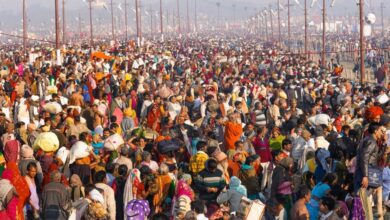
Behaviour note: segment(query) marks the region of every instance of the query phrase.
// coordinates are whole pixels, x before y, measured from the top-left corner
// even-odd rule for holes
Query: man
[[[298,197],[299,199],[297,200],[292,208],[291,213],[290,212],[291,219],[302,220],[308,220],[309,218],[309,213],[306,207],[306,202],[307,204],[310,200],[311,196],[311,192],[306,186],[302,186],[298,191]]]
[[[110,216],[110,220],[115,220],[116,218],[116,208],[115,195],[114,191],[110,186],[105,183],[107,183],[106,172],[104,171],[100,171],[95,174],[94,179],[95,186],[100,189],[103,190],[104,204],[103,203],[104,206],[107,210]]]
[[[208,203],[216,202],[217,197],[222,190],[226,185],[226,182],[224,178],[224,174],[217,167],[218,164],[216,160],[211,158],[206,161],[206,167],[200,172],[199,173],[194,182],[195,184],[195,188],[199,193],[199,198],[203,200],[210,202]]]
[[[362,201],[363,207],[365,214],[367,220],[373,220],[373,214],[371,200],[367,198],[372,191],[373,187],[369,186],[369,167],[378,168],[378,162],[383,155],[380,154],[380,146],[378,146],[378,141],[382,141],[386,133],[386,129],[377,122],[373,122],[369,125],[368,130],[369,136],[363,139],[359,145],[357,152],[356,161],[356,171],[354,177],[354,187],[355,191],[360,197]],[[380,186],[375,190],[380,192],[378,192],[378,213],[383,220],[382,205],[382,186]]]
[[[203,170],[205,166],[205,162],[209,159],[209,157],[205,151],[206,151],[207,147],[207,143],[204,141],[199,141],[196,146],[197,150],[196,154],[191,157],[189,165],[189,169],[194,177],[196,177],[199,172]]]
[[[84,107],[84,103],[82,93],[82,89],[81,87],[77,87],[77,89],[71,96],[69,100],[69,105],[78,106],[82,107],[83,105]]]
[[[113,162],[119,165],[126,165],[128,169],[129,173],[131,171],[133,167],[132,160],[128,158],[129,153],[130,149],[126,146],[123,146],[120,151],[120,153],[119,157],[114,160]]]
[[[50,175],[51,182],[44,187],[42,194],[42,199],[41,204],[43,219],[49,219],[66,220],[68,219],[71,207],[71,202],[70,198],[69,191],[61,182],[61,172],[55,171]]]

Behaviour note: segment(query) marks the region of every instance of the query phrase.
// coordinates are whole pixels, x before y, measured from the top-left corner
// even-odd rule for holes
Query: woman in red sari
[[[5,179],[9,180],[15,188],[18,195],[18,201],[16,213],[16,220],[24,220],[24,214],[23,209],[28,200],[30,196],[30,191],[27,183],[25,179],[20,174],[17,164],[14,162],[9,162],[6,164],[6,168],[7,167],[2,174],[2,178]]]
[[[161,112],[159,106],[159,105],[154,104],[150,112],[148,113],[147,118],[147,124],[148,128],[150,128],[155,131],[159,133],[160,131],[160,126]]]

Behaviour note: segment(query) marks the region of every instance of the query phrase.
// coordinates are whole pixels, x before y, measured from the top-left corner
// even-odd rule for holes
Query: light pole
[[[188,34],[191,30],[190,25],[189,8],[189,0],[187,0],[186,8],[187,10],[187,28],[188,32],[187,30]]]
[[[65,14],[65,0],[62,0],[62,17],[63,29],[62,33],[63,31],[62,35],[63,33],[62,39],[64,45],[66,42],[66,29]]]
[[[197,24],[197,0],[195,0],[195,7],[194,5],[195,13],[195,31],[196,33],[198,29]]]
[[[25,56],[27,52],[27,23],[26,4],[26,0],[23,0],[23,16],[22,14],[23,18],[23,52]]]
[[[92,18],[92,1],[94,0],[89,0],[89,9],[90,25],[90,45],[92,49],[93,47],[93,25],[92,21],[93,23]]]
[[[58,9],[59,5],[58,0],[55,0],[55,45],[56,49],[59,49],[60,45],[59,47],[60,42],[59,37],[59,7]]]
[[[278,14],[277,12],[278,20],[278,31],[279,43],[280,45],[282,41],[281,34],[281,27],[280,12],[280,0],[278,0],[277,6]]]
[[[216,3],[218,12],[217,15],[218,16],[217,19],[217,27],[219,30],[220,26],[220,7],[221,3],[219,2]]]
[[[128,5],[127,0],[124,0],[125,14],[125,40],[127,43],[128,37],[128,13],[127,15],[128,11]]]
[[[325,51],[326,47],[325,46],[326,40],[325,36],[326,32],[326,3],[325,5],[326,0],[323,0],[323,11],[322,9],[323,15],[323,24],[322,41],[322,59],[321,57],[322,63],[322,67],[325,68],[326,66],[326,56]]]
[[[273,15],[272,10],[272,6],[270,3],[269,8],[270,18],[271,32],[271,40],[275,39],[274,38],[274,34],[273,31],[274,33],[273,26]]]
[[[360,24],[360,62],[361,80],[360,78],[361,83],[364,83],[365,71],[365,66],[364,62],[365,56],[365,51],[364,32],[364,0],[359,0]]]
[[[113,1],[114,0],[111,0],[111,13],[112,29],[112,36],[114,42],[115,40],[115,27],[114,16]]]
[[[305,35],[304,39],[305,57],[308,58],[308,31],[307,14],[307,0],[305,0],[304,5],[304,17],[305,15],[304,19]]]
[[[180,19],[180,9],[179,0],[177,0],[177,12],[178,18],[177,16],[178,20],[178,30],[179,34],[181,34],[181,30]]]
[[[163,37],[163,13],[162,4],[162,0],[160,0],[160,32]]]

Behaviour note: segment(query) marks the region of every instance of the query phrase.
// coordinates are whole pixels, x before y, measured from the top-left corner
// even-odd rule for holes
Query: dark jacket
[[[238,177],[241,181],[243,186],[244,185],[247,189],[247,196],[257,194],[261,191],[261,188],[258,180],[259,180],[255,170],[252,166],[244,164],[245,165],[242,165],[238,175]]]
[[[274,196],[278,193],[278,189],[281,183],[288,181],[290,182],[292,181],[292,177],[290,176],[289,169],[290,163],[292,163],[292,159],[290,158],[284,158],[275,168],[272,175],[271,194],[273,196]]]
[[[373,137],[372,135],[369,136],[364,138],[359,145],[357,152],[356,161],[356,169],[354,181],[355,183],[355,188],[356,192],[360,188],[363,177],[367,177],[368,175],[368,168],[370,165],[373,166],[378,166],[378,162],[380,157],[377,142]]]
[[[64,185],[58,182],[52,182],[47,184],[44,189],[42,195],[42,213],[45,219],[49,219],[66,220],[68,219],[71,206],[71,202],[69,192]]]

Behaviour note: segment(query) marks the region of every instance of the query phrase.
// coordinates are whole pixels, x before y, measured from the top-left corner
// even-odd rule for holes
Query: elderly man
[[[41,205],[42,209],[43,219],[48,219],[67,220],[70,214],[71,202],[69,192],[67,188],[61,183],[61,172],[56,171],[51,174],[50,178],[51,182],[44,187],[42,194],[42,198]]]

